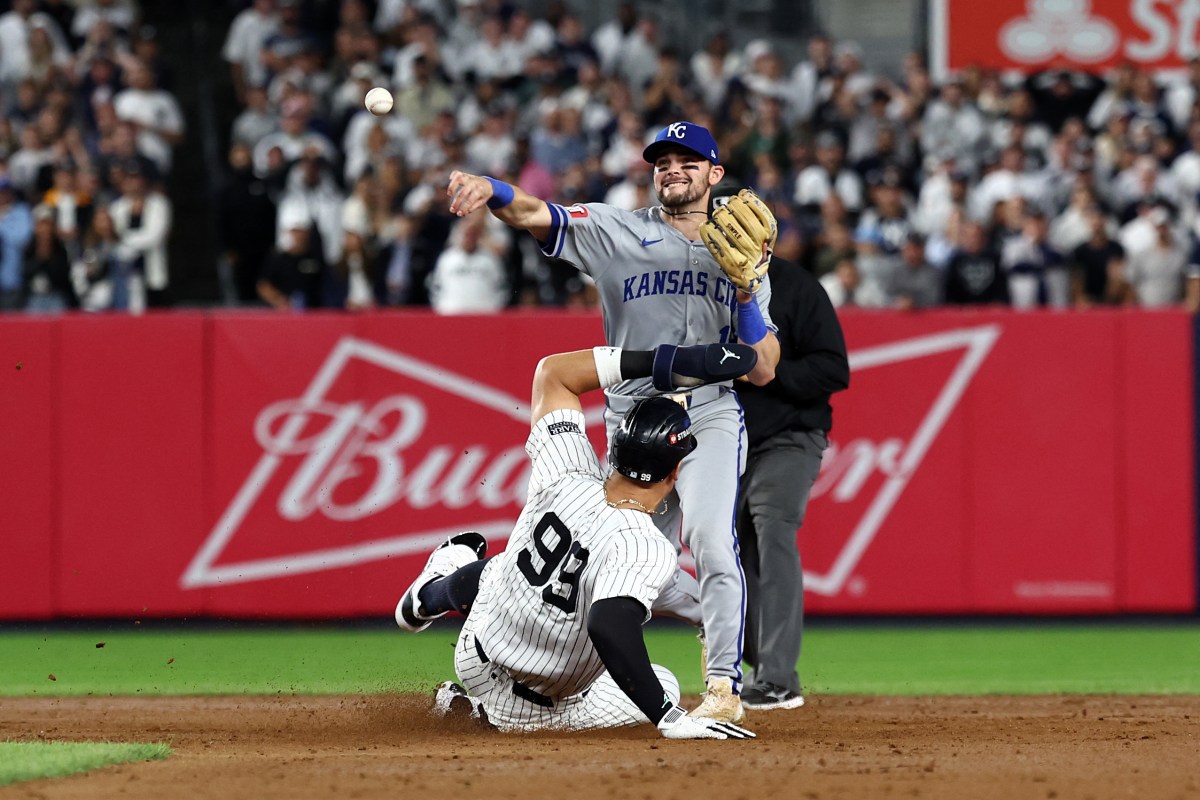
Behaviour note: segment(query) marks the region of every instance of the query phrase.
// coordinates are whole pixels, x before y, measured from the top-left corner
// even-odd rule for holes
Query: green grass
[[[0,742],[0,786],[27,780],[58,777],[84,772],[104,766],[126,762],[162,759],[170,755],[170,747],[161,743],[129,744],[119,743],[62,742]]]
[[[0,631],[0,696],[373,693],[383,691],[423,691],[453,675],[454,628],[450,626],[413,636],[385,628],[244,627],[228,630],[174,626],[164,629],[128,627],[97,632],[49,628],[47,632]],[[1200,623],[1134,623],[934,625],[834,625],[817,621],[807,631],[800,673],[809,692],[824,694],[881,694],[1176,693],[1200,694]],[[646,630],[652,659],[674,670],[688,693],[701,690],[696,639],[685,627],[655,627]]]

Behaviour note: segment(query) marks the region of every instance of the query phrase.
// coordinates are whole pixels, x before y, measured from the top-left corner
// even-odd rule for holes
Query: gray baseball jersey
[[[587,632],[588,612],[594,602],[611,597],[633,597],[649,610],[678,567],[675,550],[642,511],[610,508],[606,503],[603,473],[585,431],[584,415],[576,410],[551,412],[535,424],[525,445],[532,462],[528,499],[504,551],[487,564],[463,634],[455,665],[469,692],[483,701],[493,721],[524,726],[573,708],[571,727],[579,727],[582,710],[597,725],[623,724],[593,702],[580,708],[581,696],[605,671]],[[625,722],[646,721],[639,713]],[[637,710],[625,697],[622,708]],[[510,689],[497,695],[496,685]]]
[[[736,290],[701,242],[689,240],[663,219],[661,208],[640,209],[632,212],[602,204],[588,204],[565,207],[548,203],[553,221],[543,252],[571,263],[594,280],[601,298],[607,344],[617,347],[648,350],[662,343],[689,345],[732,340]],[[655,394],[649,378],[625,382],[612,390],[614,394],[631,395]],[[769,275],[754,297],[769,329],[774,330],[769,311],[771,293]]]
[[[688,345],[733,340],[736,336],[736,291],[701,241],[690,241],[666,221],[659,207],[630,212],[598,203],[565,207],[548,203],[552,219],[550,234],[542,246],[544,254],[564,259],[594,279],[601,299],[607,345],[648,350],[661,343]],[[700,613],[708,647],[707,675],[731,677],[736,691],[740,690],[745,600],[745,585],[738,554],[734,521],[739,477],[744,467],[746,440],[740,404],[732,391],[718,395],[708,391],[699,404],[687,402],[696,430],[698,447],[685,459],[679,482],[669,502],[671,513],[655,520],[667,535],[686,544],[696,558],[700,595]],[[630,395],[656,394],[650,379],[625,381],[608,392],[609,436],[615,428],[615,417],[624,414],[631,405]],[[771,295],[769,277],[754,296],[768,329],[775,331],[768,308]],[[660,607],[655,609],[686,618],[686,611]]]

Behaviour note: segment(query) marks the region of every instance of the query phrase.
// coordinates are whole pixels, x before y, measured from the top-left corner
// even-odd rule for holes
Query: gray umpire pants
[[[777,434],[750,449],[739,498],[737,527],[747,588],[747,607],[744,658],[754,671],[747,683],[771,683],[799,693],[802,687],[796,667],[801,653],[803,626],[803,578],[797,537],[828,440],[823,432],[787,430]]]

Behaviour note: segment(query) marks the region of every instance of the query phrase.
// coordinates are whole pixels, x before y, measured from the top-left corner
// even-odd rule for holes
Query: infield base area
[[[433,720],[426,713],[428,699],[409,695],[5,699],[0,705],[0,740],[163,741],[174,749],[168,761],[113,766],[88,775],[16,784],[0,790],[0,797],[93,798],[98,796],[219,798],[265,796],[300,798],[488,797],[646,798],[678,800],[778,797],[817,798],[910,797],[933,798],[1182,798],[1199,796],[1200,696],[1076,696],[901,697],[813,696],[802,709],[752,713],[747,725],[761,736],[754,742],[669,742],[649,728],[582,734],[500,735]]]

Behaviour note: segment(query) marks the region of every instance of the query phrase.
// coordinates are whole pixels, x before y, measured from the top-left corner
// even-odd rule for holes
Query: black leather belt
[[[532,689],[513,679],[512,684],[512,693],[516,696],[542,707],[553,708],[555,704],[551,698]],[[476,635],[474,639],[474,648],[480,660],[485,664],[490,663],[490,659],[485,653]]]

